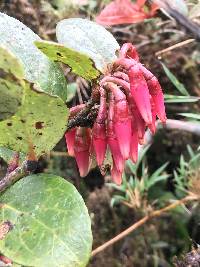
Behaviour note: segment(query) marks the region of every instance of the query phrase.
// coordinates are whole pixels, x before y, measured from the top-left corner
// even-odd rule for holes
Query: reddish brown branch
[[[24,161],[21,166],[16,168],[16,169],[9,173],[7,173],[5,177],[0,180],[0,193],[4,191],[10,186],[20,179],[24,177],[29,174],[28,166],[27,161]]]
[[[97,254],[101,252],[107,248],[125,237],[134,231],[138,228],[143,225],[148,221],[153,218],[161,216],[164,213],[177,207],[178,206],[185,204],[188,202],[196,200],[200,199],[199,198],[199,197],[195,195],[190,195],[180,200],[175,201],[175,202],[161,209],[154,211],[149,215],[145,216],[145,217],[138,221],[128,228],[115,237],[105,243],[97,248],[93,250],[91,256],[93,257]]]

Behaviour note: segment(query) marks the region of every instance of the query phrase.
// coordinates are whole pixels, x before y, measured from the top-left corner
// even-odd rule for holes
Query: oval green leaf
[[[87,209],[82,198],[73,185],[60,177],[48,174],[40,174],[26,177],[16,183],[0,197],[1,206],[0,215],[0,227],[7,223],[8,230],[0,240],[0,250],[3,254],[17,263],[22,265],[36,267],[82,267],[86,266],[90,255],[92,242],[91,225]]]
[[[52,60],[61,62],[68,65],[72,70],[72,72],[82,77],[87,80],[91,80],[95,79],[100,75],[99,71],[94,68],[92,60],[89,57],[74,50],[66,47],[63,45],[54,42],[42,41],[36,41],[35,44],[42,52]]]
[[[5,80],[0,78],[0,121],[7,119],[15,114],[20,107],[21,105],[23,93],[23,89],[22,88],[19,84]]]
[[[0,69],[9,74],[11,74],[18,79],[23,79],[25,75],[24,74],[24,69],[23,69],[21,61],[18,59],[16,57],[13,53],[6,48],[1,46],[0,47]]]
[[[0,47],[0,121],[8,118],[15,114],[21,104],[23,92],[19,79],[23,79],[24,77],[24,71],[20,61],[13,55],[10,51],[3,47]]]
[[[23,64],[25,72],[25,78],[30,82],[34,83],[44,91],[50,94],[60,96],[65,101],[67,97],[67,90],[66,81],[63,73],[60,67],[55,63],[51,61],[42,53],[35,47],[34,42],[38,40],[41,40],[40,37],[19,21],[5,14],[0,13],[0,46],[3,46],[9,49],[16,57],[20,59]]]
[[[22,104],[18,110],[15,115],[6,120],[0,122],[0,146],[2,146],[19,152],[28,153],[30,149],[30,144],[33,146],[35,153],[39,156],[51,150],[55,145],[62,137],[65,131],[67,126],[68,110],[62,99],[58,97],[52,96],[47,94],[43,92],[39,92],[34,89],[34,85],[28,83],[24,81],[24,91],[23,100]]]
[[[116,51],[120,48],[119,45],[111,33],[110,33],[103,27],[93,22],[86,19],[76,18],[70,19],[65,19],[61,21],[57,24],[56,31],[57,38],[58,42],[64,45],[67,47],[84,54],[93,60],[97,69],[103,73],[105,73],[108,64],[111,64],[116,58]]]

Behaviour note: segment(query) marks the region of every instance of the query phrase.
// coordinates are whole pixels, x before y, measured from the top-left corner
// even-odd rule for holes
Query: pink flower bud
[[[144,120],[147,124],[151,124],[152,122],[151,106],[150,101],[150,97],[148,88],[147,84],[139,67],[138,64],[136,64],[130,68],[128,73],[129,75],[130,83],[130,87],[131,93],[135,101],[137,107],[140,112],[140,113]]]
[[[152,115],[152,124],[149,124],[148,126],[152,134],[155,134],[156,130],[156,114],[155,105],[153,101],[153,99],[151,99],[151,103]]]
[[[121,46],[119,57],[125,58],[123,57],[131,58],[137,61],[138,63],[139,61],[139,56],[135,47],[130,43],[127,43],[123,44],[122,48]]]
[[[91,140],[90,133],[90,129],[78,127],[76,131],[75,139],[74,152],[76,161],[79,169],[80,175],[82,177],[86,176],[87,175],[89,170],[89,166],[90,152],[89,153]]]
[[[146,124],[141,115],[136,105],[135,104],[134,100],[131,96],[129,99],[130,105],[132,116],[132,130],[134,125],[134,129],[136,129],[138,134],[138,141],[143,144],[143,140],[146,128]]]
[[[122,172],[124,168],[124,160],[120,151],[119,144],[117,140],[114,128],[114,97],[112,93],[111,93],[109,105],[108,117],[107,124],[107,142],[113,158],[114,163],[116,167],[119,172]]]
[[[120,151],[118,142],[116,138],[114,138],[108,137],[108,143],[110,150],[112,154],[113,159],[116,167],[119,172],[122,172],[124,168],[124,162],[125,162]]]
[[[134,122],[134,117],[132,120],[132,131],[131,144],[130,155],[130,159],[135,163],[137,162],[138,156],[138,141],[139,141],[138,137],[138,133],[135,121]]]
[[[100,124],[96,122],[95,123],[93,127],[93,137],[92,141],[93,143],[94,149],[96,156],[97,163],[100,167],[101,166],[104,160],[107,146],[106,137],[106,131],[105,124]]]
[[[150,94],[152,98],[155,105],[155,110],[158,117],[163,123],[165,123],[167,118],[166,117],[164,101],[164,97],[161,86],[160,85],[156,77],[148,70],[143,66],[140,63],[140,68],[147,82]]]
[[[129,116],[129,110],[128,105],[125,94],[116,86],[113,86],[111,89],[114,95],[115,101],[114,125],[114,128],[119,145],[120,150],[122,155],[124,159],[128,159],[130,151],[131,133],[131,120]]]
[[[152,98],[155,104],[155,110],[158,117],[163,123],[165,123],[167,119],[165,111],[164,98],[164,96],[161,90],[160,92],[154,95],[152,93]],[[149,85],[151,83],[149,82],[148,82]],[[150,82],[152,83],[154,82],[152,81]],[[159,86],[158,84],[157,86]]]
[[[93,138],[92,140],[96,156],[97,163],[100,167],[102,165],[105,157],[107,145],[106,138],[106,128],[105,121],[107,117],[107,113],[106,100],[105,93],[102,87],[100,90],[100,106],[97,118],[94,124],[93,129]]]
[[[65,133],[65,138],[68,151],[68,153],[70,156],[74,156],[74,151],[75,137],[76,129],[74,128],[70,130]]]
[[[112,180],[118,185],[121,185],[122,181],[122,172],[118,171],[114,163],[113,166],[113,167],[111,171]]]

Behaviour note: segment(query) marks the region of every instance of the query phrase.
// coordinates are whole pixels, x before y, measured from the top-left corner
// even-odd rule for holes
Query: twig
[[[196,135],[200,136],[200,123],[195,123],[188,121],[184,121],[168,119],[164,125],[159,121],[157,121],[156,126],[156,128],[157,130],[162,129],[177,130],[189,132]],[[147,130],[145,134],[145,143],[143,146],[139,146],[139,150],[141,150],[148,145],[150,145],[153,141],[153,136],[149,129]]]
[[[191,34],[195,39],[199,41],[200,39],[200,27],[196,24],[193,22],[188,18],[178,11],[177,11],[176,7],[170,5],[168,0],[154,0],[153,1],[166,11],[171,17],[175,19],[176,22],[187,30],[187,32]]]
[[[96,118],[98,111],[99,105],[95,104],[96,103],[92,100],[89,100],[86,104],[85,108],[82,110],[75,116],[68,121],[67,130],[69,130],[77,126],[85,127],[92,126],[93,123]]]
[[[198,200],[199,198],[198,196],[194,195],[190,195],[180,200],[178,200],[171,204],[161,209],[154,211],[149,215],[145,216],[145,217],[138,221],[128,228],[115,237],[105,243],[94,250],[92,252],[91,256],[93,257],[104,250],[108,247],[112,245],[125,237],[134,231],[138,228],[143,225],[148,221],[153,218],[161,216],[164,213],[170,210],[175,208],[180,205],[182,205],[190,201]]]
[[[27,161],[24,161],[21,166],[16,168],[16,169],[11,172],[7,174],[6,175],[5,177],[0,180],[0,193],[1,193],[6,190],[9,186],[13,184],[17,181],[30,173],[27,167]]]
[[[191,43],[195,41],[195,39],[190,39],[183,41],[169,47],[165,49],[159,51],[154,54],[157,56],[159,56],[163,54],[173,50],[177,48],[179,48],[186,45]]]
[[[165,129],[186,131],[200,136],[200,123],[196,123],[188,121],[184,121],[168,119],[166,122],[166,124],[164,126]],[[157,129],[163,128],[162,124],[159,122],[157,125]]]

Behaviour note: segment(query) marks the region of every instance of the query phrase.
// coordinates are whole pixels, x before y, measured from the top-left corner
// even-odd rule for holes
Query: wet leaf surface
[[[0,242],[0,249],[3,254],[15,262],[21,265],[39,267],[81,267],[86,266],[90,255],[92,240],[90,220],[87,209],[82,198],[73,185],[60,177],[48,174],[42,174],[38,175],[32,175],[24,178],[18,182],[4,193],[0,198],[1,205],[0,216],[1,223],[9,222],[12,226],[4,237]]]
[[[65,101],[67,97],[67,90],[66,81],[63,73],[59,65],[51,61],[42,53],[35,47],[34,42],[35,41],[41,38],[37,35],[29,28],[19,21],[5,14],[0,13],[0,46],[6,47],[8,49],[22,62],[25,72],[25,78],[30,82],[34,83],[44,91],[54,95],[58,95]]]
[[[86,55],[93,60],[97,69],[103,73],[105,73],[108,64],[111,64],[116,58],[116,52],[119,48],[119,45],[111,33],[110,33],[103,27],[93,22],[86,19],[76,18],[66,19],[61,21],[57,24],[56,33],[58,42],[64,45],[69,48]]]

